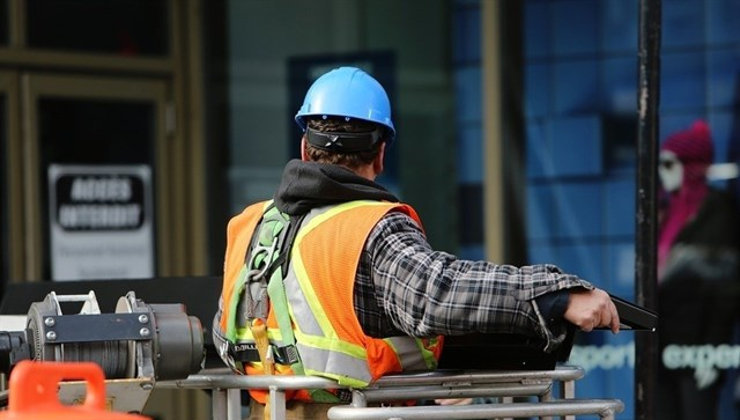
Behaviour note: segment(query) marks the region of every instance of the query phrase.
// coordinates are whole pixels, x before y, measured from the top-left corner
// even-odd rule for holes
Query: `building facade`
[[[3,285],[18,282],[108,278],[216,275],[221,271],[227,218],[252,202],[270,197],[286,161],[296,157],[300,134],[292,119],[308,86],[317,75],[334,66],[352,64],[369,70],[389,89],[399,135],[388,156],[388,167],[380,182],[419,210],[432,246],[464,257],[518,264],[553,262],[626,299],[634,299],[634,275],[638,1],[617,0],[529,0],[517,2],[486,0],[315,0],[308,2],[297,0],[109,0],[0,0],[0,188],[0,276]],[[663,2],[660,138],[701,118],[712,127],[716,163],[737,162],[740,142],[740,27],[735,23],[740,7],[732,0],[667,0]],[[580,397],[609,395],[628,404],[621,418],[633,418],[634,335],[598,333],[580,337],[571,359],[590,370],[577,388]],[[732,416],[732,392],[737,369],[729,369],[722,415]]]

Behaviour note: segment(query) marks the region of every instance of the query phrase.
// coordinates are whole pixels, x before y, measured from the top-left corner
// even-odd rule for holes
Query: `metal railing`
[[[361,407],[339,406],[330,408],[328,414],[329,420],[359,420],[400,419],[407,420],[422,419],[426,420],[445,419],[480,419],[545,416],[585,415],[590,414],[597,415],[604,419],[614,419],[614,414],[623,410],[623,404],[617,400],[560,400],[548,402],[528,403],[476,404],[464,406],[431,406],[409,407]]]
[[[611,399],[575,399],[575,381],[584,376],[584,370],[578,367],[565,366],[549,371],[439,371],[385,376],[364,389],[353,389],[351,404],[334,406],[327,411],[329,419],[381,420],[386,419],[481,419],[537,416],[543,418],[554,416],[595,415],[603,419],[611,419],[624,408],[622,401]],[[205,371],[182,380],[157,382],[156,387],[173,389],[209,389],[213,391],[213,420],[233,420],[241,418],[241,389],[267,389],[270,396],[270,417],[275,420],[284,419],[286,415],[285,391],[297,389],[347,389],[334,381],[318,377],[296,376],[247,376],[235,375],[224,369]],[[369,403],[445,398],[464,398],[469,397],[500,397],[502,402],[493,404],[476,404],[465,406],[410,406],[368,407]],[[538,402],[512,402],[514,397],[537,397]],[[556,399],[553,394],[553,383],[561,384],[561,397]]]

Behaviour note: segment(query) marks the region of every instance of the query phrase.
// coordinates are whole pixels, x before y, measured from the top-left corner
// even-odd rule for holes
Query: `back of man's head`
[[[323,74],[310,87],[305,97],[303,104],[297,113],[295,119],[298,124],[305,132],[304,137],[308,159],[313,161],[338,164],[354,169],[372,163],[380,151],[380,144],[391,142],[395,136],[395,128],[391,119],[390,101],[382,85],[370,75],[359,68],[351,67],[340,67]]]
[[[306,155],[310,161],[334,164],[345,166],[351,169],[356,169],[362,166],[371,164],[378,155],[381,143],[387,139],[380,137],[374,142],[371,138],[373,133],[378,132],[382,137],[385,131],[382,127],[370,122],[358,119],[347,119],[340,117],[328,117],[324,118],[307,118],[306,137]],[[357,147],[344,149],[341,143],[346,142],[348,137],[356,139]],[[366,141],[366,147],[358,147]]]

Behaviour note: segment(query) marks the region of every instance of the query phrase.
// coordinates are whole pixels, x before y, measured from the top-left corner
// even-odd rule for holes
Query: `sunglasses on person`
[[[664,169],[668,170],[672,169],[674,165],[678,164],[678,160],[670,158],[661,158],[659,161],[659,166],[663,167]]]

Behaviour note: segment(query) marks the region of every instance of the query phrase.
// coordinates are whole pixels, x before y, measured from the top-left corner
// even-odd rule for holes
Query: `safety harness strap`
[[[285,289],[283,283],[282,269],[278,268],[273,274],[268,285],[268,292],[276,319],[282,338],[284,348],[289,347],[293,349],[297,355],[295,348],[296,339],[292,328]],[[293,371],[296,375],[304,375],[303,366],[299,359],[290,364]]]
[[[299,356],[296,346],[296,340],[292,325],[287,297],[283,280],[288,269],[294,241],[305,215],[298,217],[291,217],[287,234],[283,244],[280,257],[274,263],[279,264],[273,272],[267,288],[277,323],[280,330],[284,346],[281,349],[295,355],[295,361],[289,364],[295,375],[305,375],[305,370]],[[340,402],[339,397],[325,390],[317,389],[308,391],[315,402],[326,403]]]

